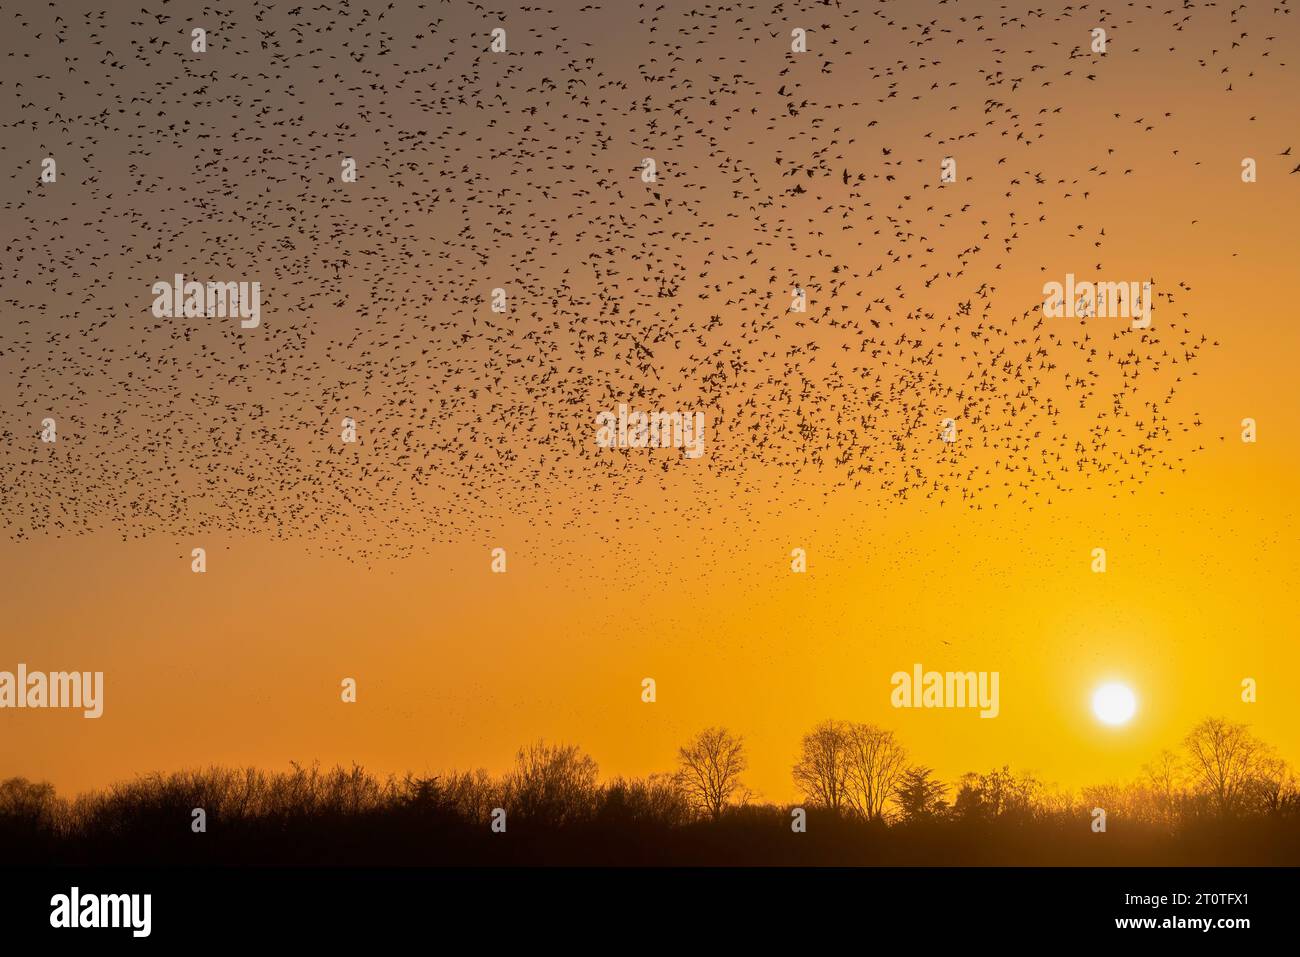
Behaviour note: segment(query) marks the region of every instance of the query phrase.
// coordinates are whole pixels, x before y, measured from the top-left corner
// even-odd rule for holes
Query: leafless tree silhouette
[[[789,806],[746,802],[744,741],[724,728],[708,728],[680,749],[676,773],[599,782],[596,762],[576,747],[539,742],[520,750],[506,775],[451,772],[434,776],[376,776],[357,766],[324,769],[293,764],[288,771],[216,768],[149,774],[67,799],[48,785],[15,778],[0,782],[0,843],[6,862],[185,864],[274,863],[528,864],[532,863],[765,864],[775,863],[1170,864],[1295,865],[1300,844],[1300,793],[1292,769],[1242,726],[1211,718],[1187,735],[1185,756],[1164,752],[1130,782],[1106,782],[1071,793],[1008,766],[962,775],[949,805],[948,786],[925,767],[903,765],[904,751],[891,732],[865,725],[824,721],[806,735],[793,770],[810,803],[808,840],[791,839]],[[1107,810],[1108,838],[1099,842],[1089,826],[1094,807]],[[490,829],[491,811],[508,808],[511,840]],[[194,838],[192,814],[204,808],[210,840]]]
[[[596,808],[598,767],[595,761],[575,746],[549,745],[542,741],[519,749],[516,758],[516,766],[506,780],[505,797],[511,815],[552,828],[585,820],[591,817]]]
[[[887,805],[893,798],[906,764],[906,752],[892,732],[869,724],[850,724],[847,729],[846,755],[847,761],[847,798],[851,806],[860,814],[869,820],[883,819]]]
[[[847,798],[849,767],[848,755],[849,729],[845,721],[825,720],[802,738],[800,756],[792,771],[793,780],[807,802],[825,807],[837,814],[844,808]]]
[[[1190,772],[1195,783],[1211,796],[1216,811],[1223,817],[1238,813],[1248,795],[1251,783],[1261,761],[1266,755],[1266,747],[1250,731],[1246,725],[1233,723],[1221,718],[1207,718],[1192,729],[1184,741],[1189,756]]]
[[[1183,765],[1177,754],[1165,748],[1153,761],[1143,766],[1143,773],[1150,791],[1153,806],[1152,816],[1156,822],[1168,828],[1172,828],[1176,824],[1181,794],[1180,782],[1183,775]]]
[[[677,781],[690,801],[716,820],[734,795],[742,791],[740,776],[748,768],[742,738],[721,727],[704,729],[694,740],[679,749]]]
[[[1250,791],[1250,798],[1257,808],[1265,813],[1275,815],[1283,811],[1296,793],[1296,782],[1294,774],[1285,761],[1269,752],[1257,760]]]

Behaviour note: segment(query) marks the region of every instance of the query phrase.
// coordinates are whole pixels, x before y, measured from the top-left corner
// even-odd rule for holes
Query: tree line
[[[12,849],[12,860],[305,860],[314,862],[419,861],[458,863],[574,861],[680,863],[950,860],[944,849],[968,859],[987,859],[989,841],[1002,841],[1009,863],[1064,863],[1103,846],[1089,830],[1099,808],[1129,856],[1173,854],[1180,842],[1206,850],[1230,841],[1269,842],[1268,861],[1300,863],[1300,793],[1293,770],[1245,725],[1210,717],[1192,728],[1177,751],[1163,751],[1131,781],[1065,792],[1006,765],[942,782],[929,766],[914,761],[893,731],[869,724],[826,719],[803,735],[790,776],[801,798],[797,806],[760,802],[744,782],[749,762],[743,737],[723,727],[706,728],[680,747],[671,772],[601,781],[595,760],[576,746],[541,741],[520,748],[510,769],[498,776],[481,771],[378,777],[359,767],[325,770],[293,764],[288,772],[221,769],[146,775],[68,800],[46,785],[15,778],[0,782],[0,843]],[[791,811],[802,807],[808,826],[804,844],[791,843]]]
[[[834,812],[895,823],[1016,817],[1069,816],[1101,809],[1111,818],[1176,828],[1180,823],[1199,819],[1300,813],[1300,792],[1293,769],[1245,725],[1220,718],[1207,718],[1192,728],[1182,741],[1181,751],[1165,750],[1142,768],[1138,777],[1127,783],[1083,787],[1077,795],[1050,787],[1031,774],[1013,772],[1008,766],[982,773],[968,772],[951,785],[938,781],[929,767],[909,762],[908,754],[893,732],[867,724],[827,720],[803,736],[793,778],[806,801]]]

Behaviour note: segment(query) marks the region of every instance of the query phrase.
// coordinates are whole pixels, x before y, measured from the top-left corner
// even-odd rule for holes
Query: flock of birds
[[[1147,47],[1228,98],[1259,69],[1283,70],[1290,4],[1101,8],[1085,3],[1054,12],[972,2],[642,2],[498,8],[476,3],[236,2],[219,8],[146,0],[140,9],[74,13],[58,3],[7,6],[0,41],[0,162],[3,166],[0,514],[11,539],[111,531],[128,538],[219,531],[303,539],[364,559],[474,533],[488,514],[531,515],[540,527],[573,529],[595,508],[655,500],[685,470],[704,498],[750,499],[748,511],[848,492],[870,508],[925,498],[974,509],[1051,503],[1081,487],[1127,492],[1196,451],[1198,418],[1179,395],[1211,342],[1183,307],[1189,284],[1106,265],[1105,190],[1133,172],[1178,110],[1132,112],[1111,100],[1086,149],[1073,136],[1114,66]],[[1060,277],[1035,254],[1052,243],[1075,252],[1080,274],[1156,281],[1153,325],[1042,316],[1040,284]],[[594,416],[618,407],[706,413],[706,455],[597,447]],[[154,319],[150,285],[178,273],[203,281],[261,281],[261,327],[216,318]],[[1090,29],[1105,24],[1113,35],[1106,55],[1090,51]],[[957,182],[940,183],[940,162],[957,158]],[[806,29],[808,53],[791,51],[794,27]],[[341,441],[343,418],[356,420],[357,442]],[[57,161],[57,181],[41,181],[43,158]],[[1183,146],[1161,162],[1197,165]],[[57,442],[40,440],[45,418],[57,422]],[[206,30],[206,52],[192,49],[194,27]],[[340,178],[345,159],[356,159],[356,182]],[[944,419],[956,423],[956,442],[942,441]]]

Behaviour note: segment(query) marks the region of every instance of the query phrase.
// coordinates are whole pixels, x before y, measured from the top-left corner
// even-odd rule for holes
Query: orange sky
[[[1217,71],[1196,64],[1232,32],[1223,13],[1204,14],[1171,54],[1164,17],[1118,28],[1115,49],[1101,65],[1070,59],[1083,19],[983,34],[941,5],[923,5],[957,31],[922,47],[941,64],[896,74],[902,95],[878,102],[894,59],[915,59],[916,28],[811,11],[823,37],[836,36],[835,52],[791,61],[778,51],[768,63],[748,33],[722,36],[713,62],[674,65],[665,44],[675,29],[696,28],[671,10],[654,35],[617,9],[572,21],[573,54],[580,43],[617,35],[598,53],[605,79],[672,73],[672,93],[645,115],[608,108],[608,153],[588,154],[581,100],[616,99],[595,78],[549,112],[447,110],[432,119],[418,107],[433,95],[392,96],[396,128],[417,124],[467,130],[446,153],[519,200],[517,219],[492,219],[477,187],[451,181],[443,206],[400,209],[404,153],[385,118],[362,109],[334,110],[330,92],[309,88],[300,128],[328,138],[337,113],[347,134],[319,149],[321,169],[279,171],[276,149],[231,134],[250,119],[213,110],[231,161],[272,171],[230,196],[207,195],[223,215],[282,201],[271,219],[295,232],[313,208],[355,218],[355,229],[310,242],[312,271],[279,256],[266,224],[249,239],[202,222],[160,249],[127,143],[106,132],[90,147],[30,104],[90,96],[74,79],[17,86],[9,72],[0,94],[23,139],[0,148],[13,174],[5,248],[28,251],[5,270],[0,396],[6,410],[0,668],[103,670],[106,713],[0,712],[0,774],[48,780],[72,792],[143,772],[215,763],[283,768],[291,760],[429,773],[451,768],[506,768],[517,746],[538,737],[581,744],[604,775],[671,769],[676,749],[689,735],[712,723],[743,733],[751,753],[747,783],[766,799],[787,800],[798,737],[826,717],[871,721],[895,730],[915,759],[950,780],[967,771],[1012,764],[1067,788],[1127,777],[1213,713],[1249,723],[1292,762],[1300,761],[1296,645],[1286,595],[1298,569],[1293,311],[1299,176],[1278,156],[1295,132],[1294,29],[1271,47],[1265,10],[1250,11],[1253,48],[1232,60],[1234,94]],[[957,452],[993,473],[976,511],[954,494],[901,501],[777,454],[791,445],[797,414],[775,396],[798,387],[790,367],[820,385],[854,361],[829,319],[891,318],[899,329],[952,346],[937,368],[959,388],[967,370],[938,323],[983,282],[995,287],[967,329],[1038,308],[1044,281],[1155,278],[1157,354],[1180,356],[1178,329],[1218,343],[1191,363],[1143,369],[1142,399],[1169,404],[1160,467],[1141,481],[1073,480],[1006,496],[1003,454],[968,445]],[[651,383],[664,400],[709,414],[706,460],[691,462],[665,452],[597,454],[514,433],[490,390],[414,427],[432,446],[495,430],[463,468],[449,457],[414,484],[381,430],[407,431],[409,409],[395,410],[395,396],[435,405],[484,367],[505,378],[503,405],[524,394],[504,356],[562,367],[552,401],[527,393],[557,433],[588,441],[595,412]],[[193,340],[147,317],[148,280],[195,263],[228,266],[232,277],[264,263],[272,303],[262,336],[194,323]],[[1002,714],[892,709],[889,675],[921,662],[927,669],[999,671]],[[869,180],[858,195],[785,194],[790,164],[815,164],[825,149],[895,181]],[[282,451],[325,505],[300,523],[254,474]],[[582,342],[574,316],[599,315],[647,342],[662,329],[650,376],[615,342],[599,355]],[[184,500],[185,522],[123,510],[113,521],[38,528],[45,495],[100,516],[118,496],[165,511]],[[1105,679],[1135,688],[1140,711],[1121,729],[1102,728],[1088,712],[1089,692]],[[729,342],[751,367],[715,405],[693,358]],[[626,234],[611,220],[568,216],[607,177],[626,195]],[[366,192],[343,200],[326,178],[339,150],[367,153]],[[747,160],[781,210],[757,213],[715,151]],[[66,192],[35,198],[30,156],[57,149],[67,162]],[[762,78],[753,113],[715,119],[745,96],[722,95],[710,78],[748,71]],[[182,183],[209,159],[207,152],[140,159],[160,182]],[[1058,320],[1052,331],[1112,349],[1122,320]],[[498,281],[518,297],[519,322],[497,335],[480,295]],[[135,470],[120,486],[91,483],[93,460],[178,470],[174,485]],[[523,57],[517,84],[534,100],[569,57]],[[632,169],[647,152],[661,157],[669,205],[652,207]],[[1042,391],[1066,408],[1060,427],[1083,430],[1106,402],[1071,411],[1075,395],[1046,373]],[[796,86],[842,127],[782,113],[775,86]],[[866,400],[862,381],[801,413],[823,424]],[[337,287],[314,298],[296,285],[330,258],[351,258]],[[44,409],[73,422],[47,456],[35,436]],[[532,167],[507,145],[578,137]],[[93,362],[76,353],[91,323],[111,319],[99,342],[117,351]],[[769,456],[755,454],[746,429],[756,420],[784,432]],[[333,422],[352,409],[366,440],[339,451]],[[206,459],[179,452],[178,434],[201,444],[208,415],[219,438]],[[377,248],[416,251],[420,266],[367,264]],[[783,312],[790,282],[811,290],[806,319]],[[992,101],[1009,104],[1034,143],[1018,142]],[[937,167],[957,155],[962,181],[938,190]],[[474,337],[425,368],[419,349]],[[256,402],[277,417],[272,439],[256,432]],[[808,575],[791,575],[788,554],[799,546],[810,555]],[[1260,182],[1243,184],[1241,158],[1260,159]],[[190,573],[190,548],[207,549],[208,573]],[[339,680],[354,677],[359,703],[339,702]],[[492,574],[489,550],[508,549],[508,573]],[[476,166],[471,139],[503,145]],[[1092,574],[1089,552],[1105,547],[1110,570]],[[1239,421],[1260,423],[1257,444],[1242,444]],[[1239,682],[1258,681],[1258,702],[1242,703]],[[655,678],[658,700],[641,703],[641,678]],[[1028,78],[1014,90],[980,70]],[[1049,63],[1054,86],[1044,88],[1031,66]],[[662,274],[673,271],[676,294],[657,295]],[[273,519],[257,519],[249,504],[281,507]],[[418,315],[399,348],[391,330]],[[674,115],[699,125],[668,135]],[[455,258],[460,279],[432,271]],[[478,253],[452,242],[471,229]],[[798,356],[782,351],[815,342],[821,351]]]

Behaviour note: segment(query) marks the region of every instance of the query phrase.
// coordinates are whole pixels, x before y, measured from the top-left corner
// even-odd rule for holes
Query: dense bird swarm
[[[1038,9],[959,3],[652,3],[506,8],[458,3],[237,3],[214,8],[150,0],[129,10],[6,6],[0,40],[0,162],[3,166],[0,484],[6,533],[15,539],[109,531],[128,537],[222,533],[309,539],[353,557],[398,553],[471,533],[487,514],[530,514],[553,528],[582,524],[589,508],[690,469],[703,497],[735,496],[749,508],[849,491],[871,509],[925,496],[964,509],[1053,502],[1082,487],[1127,493],[1196,451],[1198,413],[1179,398],[1212,340],[1187,308],[1191,277],[1142,275],[1110,262],[1100,197],[1117,178],[1200,164],[1209,145],[1199,141],[1148,151],[1176,111],[1131,114],[1101,91],[1115,63],[1151,53],[1226,96],[1261,68],[1270,84],[1289,79],[1276,39],[1293,27],[1286,2],[1257,12],[1263,31],[1236,26],[1236,11],[1203,6]],[[1143,331],[1122,320],[1044,318],[1039,287],[1062,276],[1035,257],[1037,242],[1067,243],[1081,278],[1153,281],[1154,323]],[[594,415],[619,405],[707,414],[707,454],[597,448]],[[150,284],[179,272],[202,281],[260,280],[264,294],[260,328],[224,319],[155,319]],[[1106,55],[1091,53],[1089,30],[1102,24],[1112,35]],[[1082,101],[1107,119],[1080,139]],[[943,157],[958,159],[957,183],[939,183]],[[790,52],[792,28],[807,29],[809,53]],[[356,419],[359,442],[339,441],[342,418]],[[45,416],[59,422],[56,444],[38,438]],[[58,182],[40,182],[40,161],[57,160]],[[493,28],[507,29],[508,52],[489,50]],[[1222,43],[1183,42],[1200,28],[1216,31]],[[207,30],[208,52],[191,51],[193,27]],[[345,157],[358,162],[356,183],[339,180]],[[507,312],[489,308],[495,287],[506,290]],[[946,418],[957,423],[957,442],[939,438]],[[642,180],[643,158],[655,159],[656,181]],[[796,288],[808,295],[807,312],[791,309]]]

